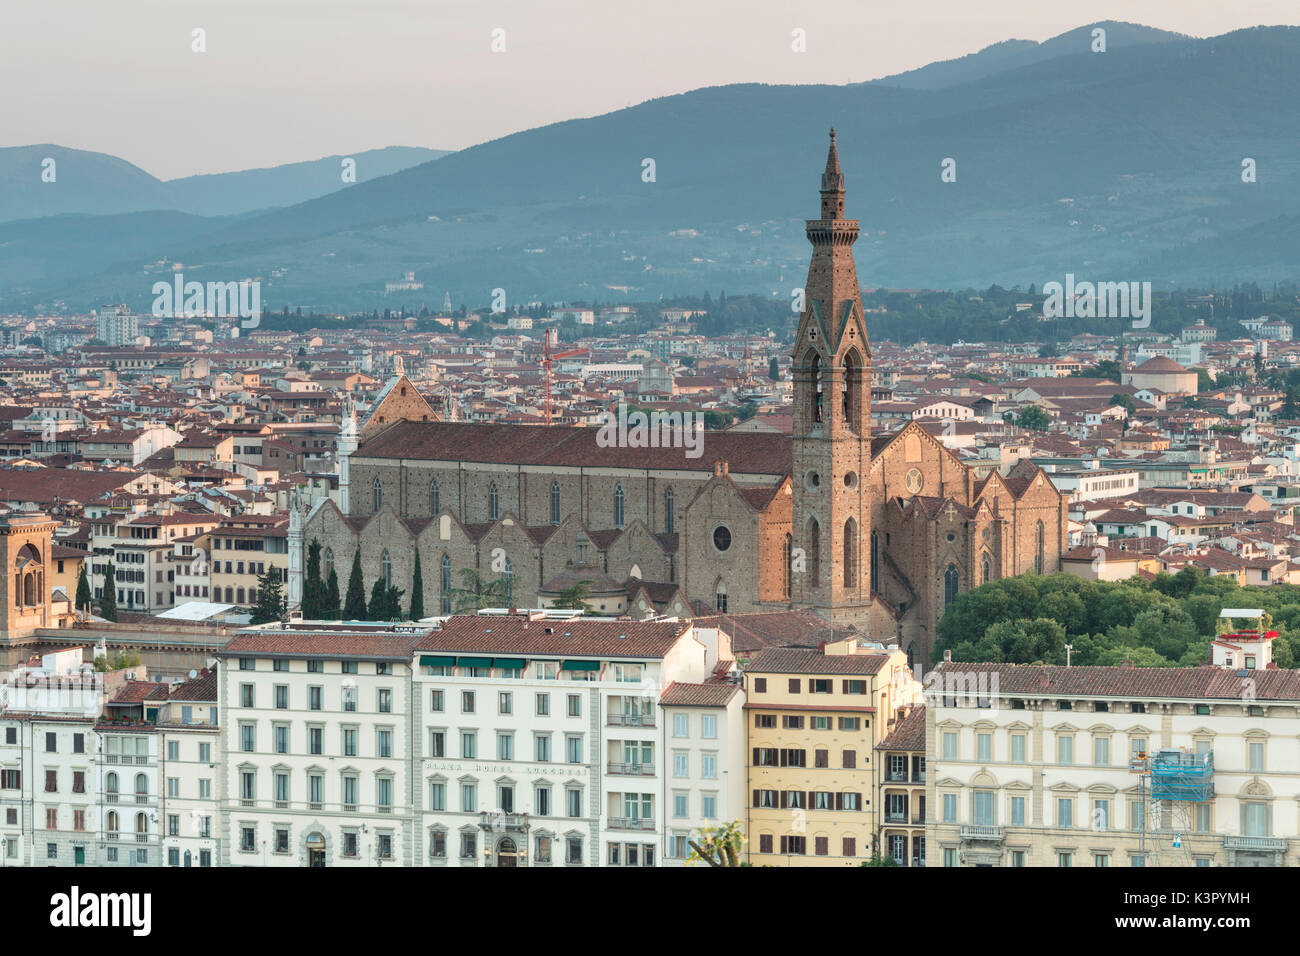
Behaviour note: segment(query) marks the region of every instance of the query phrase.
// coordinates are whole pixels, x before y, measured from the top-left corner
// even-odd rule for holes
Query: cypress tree
[[[115,572],[113,564],[110,559],[105,572],[104,596],[101,600],[101,608],[100,615],[106,620],[115,622],[119,619],[116,601]]]
[[[313,538],[309,546],[301,607],[303,618],[307,620],[318,620],[324,616],[325,586],[321,579],[321,546],[318,540]]]
[[[343,618],[347,620],[367,620],[367,608],[363,583],[361,561],[358,548],[354,555],[343,611]]]
[[[414,620],[419,620],[424,617],[422,569],[420,554],[417,548],[415,554],[411,593],[409,619]]]
[[[339,620],[341,616],[341,602],[338,578],[336,569],[331,566],[326,586],[323,613],[324,620]]]
[[[383,578],[377,578],[373,586],[365,619],[371,621],[384,621],[389,619],[389,589],[384,583]]]
[[[84,562],[78,576],[78,580],[76,588],[75,604],[76,609],[90,611],[92,604],[92,596],[86,572]]]

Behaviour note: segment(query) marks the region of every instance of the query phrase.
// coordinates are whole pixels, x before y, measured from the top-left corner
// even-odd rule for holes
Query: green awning
[[[492,661],[492,666],[499,669],[508,670],[523,670],[526,665],[526,659],[504,658],[494,658]]]
[[[483,668],[491,668],[493,659],[484,657],[457,657],[456,661],[456,665],[460,667]]]
[[[562,664],[562,669],[570,671],[598,671],[601,666],[600,661],[574,660],[565,660]]]
[[[451,656],[422,655],[419,660],[420,666],[431,666],[435,667],[442,666],[455,666],[456,658]]]

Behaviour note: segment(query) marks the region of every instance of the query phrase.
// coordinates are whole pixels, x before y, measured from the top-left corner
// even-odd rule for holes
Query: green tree
[[[769,379],[773,381],[780,381],[779,363],[776,357],[772,357],[769,362],[768,375]]]
[[[484,608],[502,605],[509,602],[510,581],[502,576],[488,582],[475,568],[464,568],[459,571],[464,586],[450,589],[454,613],[472,613]]]
[[[106,620],[114,622],[118,621],[118,611],[116,602],[115,571],[112,561],[110,559],[105,571],[105,581],[103,589],[103,596],[100,603],[100,616]]]
[[[1124,408],[1127,414],[1131,415],[1135,414],[1137,406],[1135,401],[1131,395],[1121,392],[1117,392],[1111,397],[1110,401],[1112,405],[1118,405]]]
[[[388,612],[388,603],[389,589],[382,577],[375,579],[372,587],[365,620],[372,621],[385,621],[390,619]]]
[[[338,576],[335,568],[331,566],[326,585],[326,592],[324,602],[324,619],[329,620],[339,620],[341,616],[341,603]]]
[[[1048,414],[1040,407],[1036,405],[1029,405],[1021,411],[1016,423],[1019,427],[1039,431],[1046,431],[1050,426],[1051,420]]]
[[[325,608],[325,586],[321,578],[321,546],[319,541],[313,538],[309,545],[301,608],[303,618],[307,620],[318,620],[324,618]]]
[[[736,820],[714,827],[702,827],[698,839],[687,840],[692,852],[686,863],[690,865],[702,862],[711,867],[739,867],[743,865],[741,853],[745,839],[740,821]]]
[[[893,856],[887,855],[881,856],[878,851],[873,850],[872,856],[867,860],[859,864],[860,867],[895,867],[899,866],[898,862]]]
[[[260,624],[283,620],[286,609],[284,591],[279,569],[274,567],[270,567],[258,577],[258,598],[250,619],[250,624]]]
[[[422,566],[419,550],[417,548],[415,552],[412,580],[409,618],[418,621],[424,617]]]
[[[556,608],[575,609],[590,611],[591,609],[585,602],[590,586],[595,582],[589,579],[584,579],[561,591],[551,606]]]
[[[91,611],[93,601],[90,587],[84,563],[79,570],[75,599],[75,609],[80,610]]]
[[[367,608],[359,549],[355,551],[343,609],[343,619],[356,621],[367,620]]]

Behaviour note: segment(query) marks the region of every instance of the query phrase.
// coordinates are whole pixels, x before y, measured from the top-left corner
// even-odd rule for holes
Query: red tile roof
[[[585,620],[549,621],[542,620],[528,621],[519,616],[453,616],[418,643],[418,650],[432,652],[486,652],[523,656],[532,655],[616,658],[662,658],[692,627],[692,622],[648,622]]]

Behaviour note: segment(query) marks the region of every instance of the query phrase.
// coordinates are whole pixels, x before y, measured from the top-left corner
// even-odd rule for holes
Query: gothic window
[[[624,492],[621,484],[617,484],[615,489],[614,496],[614,523],[615,527],[619,528],[623,527],[624,521]]]
[[[552,524],[558,524],[561,519],[561,511],[560,488],[557,481],[553,481],[550,494],[550,504],[551,520]]]
[[[870,537],[870,583],[872,592],[880,593],[879,560],[879,547],[878,532],[873,530]]]
[[[959,581],[959,574],[955,564],[949,564],[944,575],[944,585],[945,605],[950,604],[956,599],[958,593]]]
[[[846,590],[856,587],[857,571],[857,524],[854,518],[850,517],[846,521],[844,527],[843,556],[843,585]]]
[[[862,363],[855,350],[850,350],[845,357],[842,402],[842,415],[845,426],[856,434],[863,434],[861,418],[862,410],[862,386],[863,380]]]
[[[503,578],[505,582],[507,603],[513,603],[513,568],[509,557],[506,556],[503,573]]]
[[[499,516],[499,495],[496,483],[492,481],[489,491],[489,520],[496,520]]]
[[[820,530],[818,521],[814,518],[809,520],[808,529],[808,543],[807,566],[811,581],[811,585],[814,589],[820,585]]]
[[[373,493],[373,509],[376,513],[380,508],[382,504],[382,484],[379,478],[375,478],[372,485]]]
[[[665,493],[665,532],[670,534],[675,532],[675,496],[673,491],[670,487]]]
[[[389,552],[384,549],[381,559],[381,574],[386,588],[392,585],[392,566]]]
[[[819,424],[823,421],[823,404],[822,373],[820,356],[814,353],[811,363],[811,381],[813,405],[813,422]]]
[[[1042,521],[1038,521],[1036,525],[1036,540],[1035,563],[1035,569],[1038,574],[1044,574],[1045,529]]]
[[[452,585],[451,558],[444,553],[441,560],[440,590],[441,594],[441,613],[446,614],[451,613],[451,598],[450,593]]]
[[[725,584],[720,578],[715,586],[716,608],[719,613],[726,613],[728,608],[727,605],[727,597]]]
[[[330,573],[334,571],[335,567],[333,549],[327,547],[325,551],[325,559],[324,574],[327,581]]]
[[[988,584],[992,578],[992,574],[991,561],[989,556],[986,552],[982,559],[982,579],[981,584]]]
[[[430,511],[431,515],[437,515],[440,511],[440,499],[438,482],[435,478],[430,485]]]
[[[784,567],[782,596],[786,600],[791,599],[792,589],[792,574],[793,552],[792,535],[786,533],[783,545],[783,563]]]

